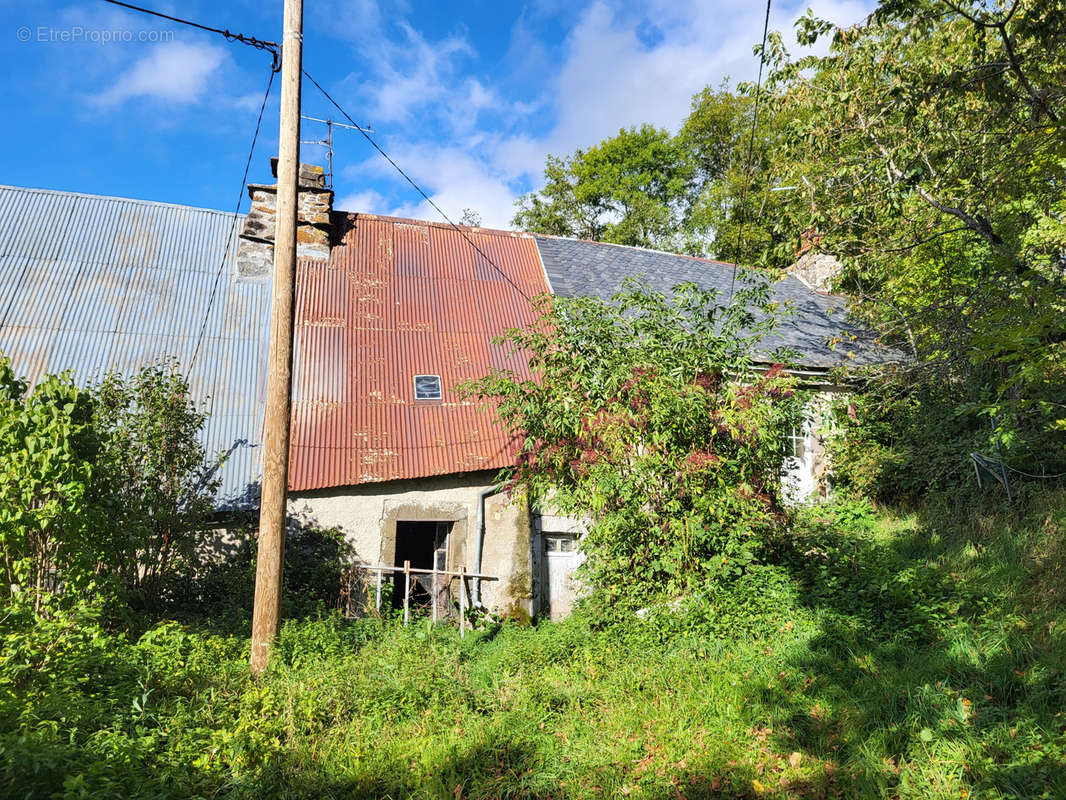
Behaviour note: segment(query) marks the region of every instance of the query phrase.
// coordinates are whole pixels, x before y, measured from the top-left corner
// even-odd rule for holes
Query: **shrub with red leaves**
[[[783,524],[779,477],[785,434],[796,420],[800,399],[784,365],[775,359],[765,372],[756,368],[759,341],[774,319],[764,291],[742,287],[728,304],[692,286],[678,287],[672,300],[636,284],[611,301],[555,298],[545,304],[542,318],[528,330],[512,332],[503,339],[528,358],[533,380],[519,380],[507,373],[496,373],[470,385],[467,391],[495,404],[501,419],[522,442],[513,466],[502,477],[538,505],[591,521],[584,540],[586,580],[609,606],[623,608],[662,594],[674,596],[708,580],[727,580],[758,559],[762,543]],[[760,309],[762,322],[752,324],[749,310]]]

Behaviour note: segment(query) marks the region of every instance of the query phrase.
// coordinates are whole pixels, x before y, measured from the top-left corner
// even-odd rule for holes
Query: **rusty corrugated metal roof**
[[[527,296],[521,294],[451,226],[374,215],[337,213],[332,220],[338,240],[328,261],[301,260],[297,271],[290,488],[303,490],[503,467],[512,457],[513,442],[492,412],[457,396],[454,389],[462,381],[483,376],[493,367],[507,367],[525,374],[525,363],[490,341],[509,328],[527,326],[536,316],[528,299],[549,291],[533,237],[526,234],[465,228],[466,234]],[[439,403],[415,402],[412,378],[419,374],[441,375],[443,398]]]

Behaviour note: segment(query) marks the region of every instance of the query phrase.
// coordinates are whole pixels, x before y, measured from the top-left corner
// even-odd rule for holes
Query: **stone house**
[[[490,341],[508,328],[524,326],[535,317],[529,300],[539,294],[611,296],[629,276],[644,275],[654,288],[666,291],[684,280],[727,291],[734,270],[731,264],[623,246],[337,211],[319,167],[301,169],[289,509],[294,517],[343,531],[364,564],[461,566],[499,578],[474,587],[476,601],[497,613],[559,617],[574,599],[570,576],[579,561],[580,522],[525,508],[495,490],[495,475],[512,460],[516,443],[489,411],[457,395],[457,385],[497,366],[524,372],[526,364]],[[177,358],[211,416],[203,438],[209,453],[225,453],[218,502],[224,512],[257,509],[269,320],[274,187],[253,184],[251,211],[244,217],[179,205],[0,186],[0,350],[29,381],[69,368],[83,382],[113,368],[128,372],[161,357]],[[788,274],[770,287],[775,299],[794,308],[766,346],[787,345],[801,355],[800,375],[808,384],[831,392],[828,371],[843,363],[875,364],[887,357],[871,333],[847,320],[845,300]],[[824,465],[815,421],[794,433],[788,478],[798,499],[824,492]]]

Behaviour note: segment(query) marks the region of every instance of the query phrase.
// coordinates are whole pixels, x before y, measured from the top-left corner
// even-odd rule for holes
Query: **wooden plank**
[[[405,572],[404,567],[397,567],[381,565],[360,565],[360,568],[371,571],[375,570],[397,572]],[[471,578],[476,577],[485,580],[499,580],[500,578],[496,576],[479,573],[475,573],[465,572],[466,577]],[[410,568],[410,573],[415,574],[424,574],[429,575],[433,573],[433,569]],[[437,570],[438,575],[456,577],[459,575],[459,571]]]
[[[465,633],[465,606],[466,602],[465,579],[465,569],[461,566],[459,569],[460,591],[460,637],[462,638]]]
[[[437,606],[438,602],[437,589],[438,584],[437,579],[438,575],[435,563],[432,575],[431,603],[432,609],[432,621],[435,625],[438,620],[438,610]]]
[[[405,587],[404,592],[403,615],[403,621],[405,626],[408,624],[409,616],[410,575],[411,576],[410,562],[405,559],[404,566],[404,574],[405,572],[404,583]]]

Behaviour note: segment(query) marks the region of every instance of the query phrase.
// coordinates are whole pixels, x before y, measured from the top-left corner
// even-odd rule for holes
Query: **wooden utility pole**
[[[279,158],[267,398],[264,424],[263,475],[253,616],[250,667],[253,674],[260,674],[268,665],[270,650],[279,628],[288,473],[292,356],[293,304],[295,274],[301,101],[303,0],[284,0]]]

